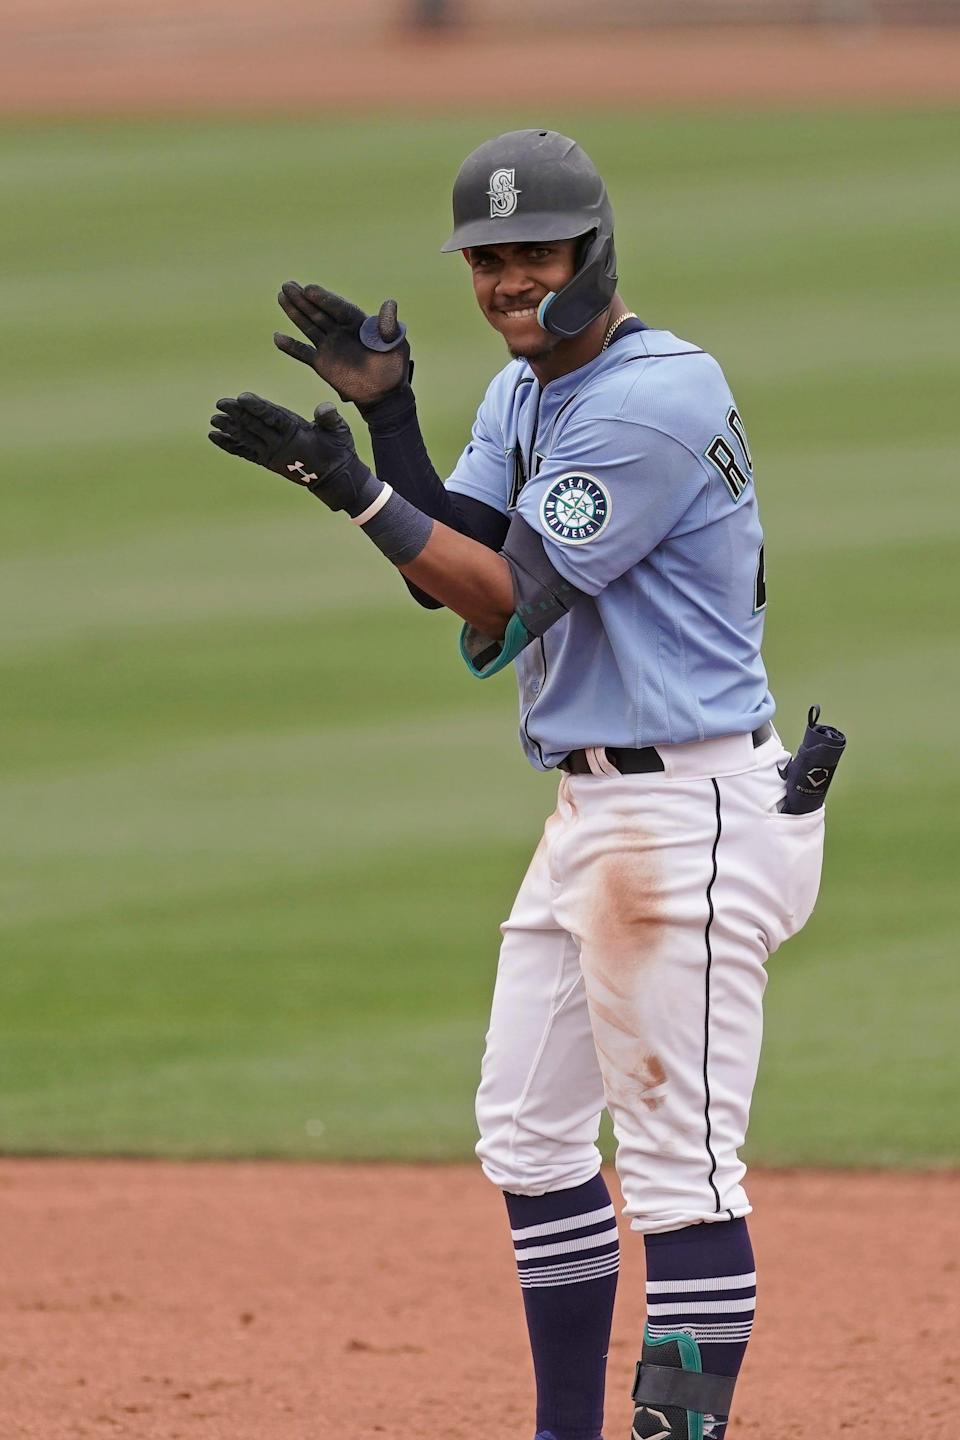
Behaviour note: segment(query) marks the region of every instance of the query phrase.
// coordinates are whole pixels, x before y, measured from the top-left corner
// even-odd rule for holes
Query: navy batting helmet
[[[559,291],[548,294],[538,308],[538,319],[543,328],[562,337],[575,336],[608,308],[617,284],[612,208],[601,176],[577,142],[554,131],[529,129],[509,132],[478,146],[462,164],[453,189],[454,232],[441,249],[448,252],[476,246],[582,238],[575,276]]]

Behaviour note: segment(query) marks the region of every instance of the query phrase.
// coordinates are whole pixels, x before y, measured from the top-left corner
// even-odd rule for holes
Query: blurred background
[[[249,387],[306,413],[321,397],[307,372],[272,349],[281,280],[320,281],[370,309],[395,294],[411,334],[422,423],[438,470],[452,469],[487,381],[505,358],[478,314],[463,264],[443,255],[451,182],[465,153],[498,130],[538,124],[575,134],[605,174],[615,207],[623,296],[643,317],[709,348],[723,364],[749,429],[767,538],[767,658],[783,738],[796,744],[810,702],[851,738],[833,793],[822,899],[808,929],[771,962],[767,1039],[750,1144],[752,1160],[777,1164],[955,1165],[960,1154],[957,1045],[957,455],[960,6],[949,0],[605,0],[592,4],[452,0],[256,3],[252,0],[6,0],[0,11],[0,128],[3,453],[1,843],[0,1150],[37,1152],[465,1158],[473,1146],[472,1100],[502,920],[553,802],[553,781],[529,771],[518,750],[511,676],[478,687],[458,660],[454,617],[420,612],[363,538],[264,472],[228,460],[205,441],[214,400]]]

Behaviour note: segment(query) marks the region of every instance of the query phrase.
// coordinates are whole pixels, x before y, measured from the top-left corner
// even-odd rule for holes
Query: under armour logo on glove
[[[217,402],[217,413],[211,417],[210,440],[226,452],[262,466],[306,489],[333,510],[346,510],[351,517],[362,514],[383,487],[357,455],[349,427],[332,404],[324,401],[316,407],[312,422],[251,392],[244,392],[235,398],[226,397]]]
[[[298,460],[295,463],[286,465],[288,472],[299,472],[299,482],[305,485],[309,485],[312,481],[316,481],[319,476],[315,473],[306,473],[304,463]]]

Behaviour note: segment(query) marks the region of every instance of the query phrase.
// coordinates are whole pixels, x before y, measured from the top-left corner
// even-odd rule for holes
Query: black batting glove
[[[397,318],[396,300],[385,300],[376,316],[371,316],[339,295],[313,284],[302,287],[295,281],[285,282],[277,298],[284,312],[311,343],[307,344],[279,332],[273,334],[276,348],[314,369],[337,393],[342,400],[354,402],[363,412],[409,381],[413,368],[404,326]]]
[[[222,450],[260,465],[304,487],[334,511],[345,510],[353,518],[365,511],[382,490],[382,484],[357,455],[351,431],[332,403],[318,405],[312,422],[249,391],[235,397],[218,400],[216,413],[211,417],[209,439]]]

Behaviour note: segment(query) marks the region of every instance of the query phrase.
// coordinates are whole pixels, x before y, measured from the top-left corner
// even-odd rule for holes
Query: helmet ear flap
[[[604,288],[610,288],[606,304],[612,299],[618,279],[615,247],[612,232],[604,236],[600,230],[588,234],[587,241],[578,269],[578,273],[590,265],[595,265],[597,278]]]
[[[595,229],[587,232],[578,238],[575,253],[575,263],[576,271],[580,270],[586,262],[591,249],[595,246],[599,234]]]
[[[570,338],[578,334],[607,309],[615,294],[617,282],[616,256],[612,233],[605,235],[598,229],[586,233],[578,247],[578,267],[572,279],[557,292],[552,292],[542,301],[538,310],[538,321],[544,329],[563,338]]]

